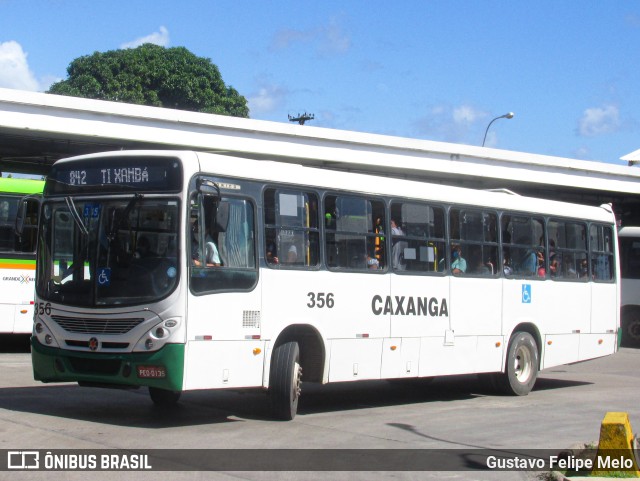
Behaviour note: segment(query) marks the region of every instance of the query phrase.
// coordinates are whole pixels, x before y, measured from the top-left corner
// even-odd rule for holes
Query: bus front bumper
[[[33,336],[31,342],[31,353],[34,379],[44,382],[75,382],[93,385],[120,387],[134,387],[147,386],[181,392],[183,386],[185,345],[181,344],[168,344],[158,351],[146,353],[94,353],[78,352],[44,346]]]

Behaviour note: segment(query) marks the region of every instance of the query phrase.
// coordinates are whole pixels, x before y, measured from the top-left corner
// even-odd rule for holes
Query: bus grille
[[[114,319],[78,318],[55,315],[51,317],[61,328],[68,332],[88,334],[123,334],[128,332],[144,321],[144,318],[124,318]]]

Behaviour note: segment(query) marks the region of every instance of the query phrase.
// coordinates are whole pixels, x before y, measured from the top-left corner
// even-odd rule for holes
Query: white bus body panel
[[[618,312],[617,306],[618,304],[619,288],[617,284],[591,283],[592,294],[591,297],[591,333],[615,333],[619,325],[619,320],[610,314],[613,312]]]
[[[220,293],[198,296],[188,293],[188,318],[187,341],[185,352],[185,373],[184,384],[186,390],[199,389],[262,386],[264,358],[266,348],[265,343],[261,338],[261,299],[259,287],[248,293]]]
[[[32,332],[33,322],[33,308],[35,271],[32,269],[11,269],[0,269],[0,277],[3,281],[2,289],[0,289],[0,333],[28,334]]]

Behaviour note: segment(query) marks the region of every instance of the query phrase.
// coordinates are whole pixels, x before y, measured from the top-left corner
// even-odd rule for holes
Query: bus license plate
[[[138,366],[137,368],[138,378],[166,378],[166,371],[164,367],[160,366]]]

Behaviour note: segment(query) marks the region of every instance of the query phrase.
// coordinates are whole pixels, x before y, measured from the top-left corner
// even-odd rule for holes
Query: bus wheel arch
[[[323,378],[325,360],[326,356],[324,343],[320,334],[317,329],[312,326],[305,324],[294,324],[286,328],[276,339],[273,349],[275,350],[278,346],[287,342],[298,342],[300,353],[300,363],[303,369],[305,382],[322,382]]]

